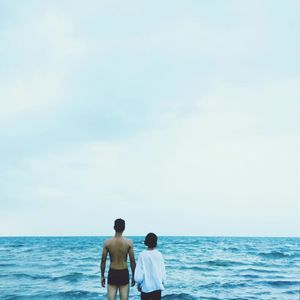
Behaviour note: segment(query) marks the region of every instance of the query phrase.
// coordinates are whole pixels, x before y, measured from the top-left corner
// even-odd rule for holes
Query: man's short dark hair
[[[123,219],[119,218],[120,219],[116,219],[114,223],[114,228],[116,232],[120,232],[119,233],[124,231],[125,229],[125,221]]]
[[[156,234],[152,233],[148,233],[145,238],[144,244],[150,248],[155,248],[157,246],[157,242],[158,238]]]

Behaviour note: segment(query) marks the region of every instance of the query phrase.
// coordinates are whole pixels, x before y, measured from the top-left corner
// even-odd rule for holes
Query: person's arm
[[[162,281],[163,286],[165,286],[166,278],[166,273],[164,259],[162,255],[161,257],[161,261],[162,259],[161,263],[161,267]]]
[[[140,255],[137,262],[134,274],[134,278],[135,280],[138,284],[139,287],[142,282],[143,282],[144,274],[142,259],[142,257],[141,253]]]
[[[105,240],[103,247],[101,262],[101,283],[102,287],[105,287],[105,271],[107,256],[108,250],[107,246],[107,242]]]
[[[134,254],[133,243],[134,242],[130,241],[130,245],[129,254],[130,264],[132,275],[132,281],[131,286],[134,286],[135,284],[134,276],[135,272],[136,265],[135,260]]]

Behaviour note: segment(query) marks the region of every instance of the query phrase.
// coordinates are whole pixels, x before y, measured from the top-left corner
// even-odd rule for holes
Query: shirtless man
[[[110,268],[108,274],[108,300],[116,300],[117,291],[119,290],[120,298],[122,300],[128,300],[129,292],[129,273],[127,263],[127,258],[129,253],[130,261],[130,265],[132,273],[132,281],[131,286],[135,285],[134,277],[135,263],[133,244],[131,240],[125,239],[122,235],[125,228],[125,221],[122,219],[116,219],[114,224],[115,236],[110,239],[104,241],[104,243],[101,261],[101,281],[102,287],[105,287],[105,270],[106,264],[107,254],[109,254],[110,260]]]

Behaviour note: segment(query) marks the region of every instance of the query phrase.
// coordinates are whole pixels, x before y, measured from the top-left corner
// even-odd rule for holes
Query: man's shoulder
[[[123,237],[125,243],[126,243],[131,246],[132,244],[133,246],[133,241],[132,240],[125,237]]]
[[[104,240],[104,245],[106,246],[110,244],[112,240],[112,238],[108,238]]]
[[[133,245],[133,243],[131,239],[127,239],[126,237],[116,238],[117,237],[113,237],[111,238],[106,240],[108,244],[109,243],[112,243],[117,242],[115,243],[120,243],[128,245]]]

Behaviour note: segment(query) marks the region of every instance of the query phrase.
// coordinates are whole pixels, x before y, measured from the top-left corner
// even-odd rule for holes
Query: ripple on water
[[[215,260],[211,260],[203,262],[204,263],[210,266],[223,267],[241,266],[247,265],[246,263],[235,261],[227,260],[217,259]]]
[[[268,252],[261,252],[257,254],[260,256],[266,258],[273,259],[290,258],[296,255],[294,254],[296,253],[291,253],[276,251],[272,251]]]
[[[265,285],[269,285],[273,287],[279,288],[284,287],[293,287],[298,286],[300,285],[300,281],[296,281],[280,280],[271,280],[267,281],[261,281],[260,283]]]

